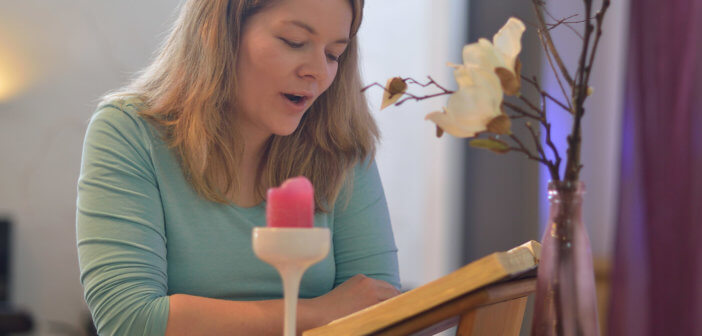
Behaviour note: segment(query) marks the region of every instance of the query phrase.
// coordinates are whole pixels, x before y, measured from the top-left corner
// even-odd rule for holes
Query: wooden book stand
[[[431,335],[457,325],[457,335],[463,336],[488,335],[519,335],[528,295],[535,291],[536,283],[536,270],[540,256],[540,243],[531,241],[505,252],[497,252],[477,260],[441,278],[388,300],[332,322],[324,326],[305,331],[302,336],[383,335]]]

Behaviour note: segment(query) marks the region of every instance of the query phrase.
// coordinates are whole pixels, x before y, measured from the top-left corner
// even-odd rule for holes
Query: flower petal
[[[455,121],[453,117],[444,112],[434,111],[436,112],[429,113],[425,118],[425,120],[429,120],[433,122],[445,132],[450,134],[456,137],[464,138],[471,137],[475,136],[476,131],[469,129],[464,129]]]
[[[488,40],[482,38],[477,42],[464,46],[463,51],[463,60],[465,66],[475,66],[487,68],[493,68],[499,66],[503,66],[498,54],[495,52],[494,47]]]
[[[466,68],[467,75],[470,79],[474,86],[480,87],[484,92],[492,97],[492,98],[501,100],[502,94],[503,94],[502,89],[501,80],[495,72],[490,68],[488,69],[483,67],[471,66]]]
[[[463,88],[474,85],[474,83],[472,79],[471,78],[471,74],[468,70],[465,65],[460,65],[455,68],[454,73],[454,77],[459,87],[459,88]]]
[[[452,94],[448,101],[446,110],[448,114],[452,115],[456,121],[460,123],[462,128],[477,127],[484,129],[491,119],[501,114],[500,106],[501,100],[490,96],[485,88],[477,87],[472,87],[465,89],[461,89]]]
[[[515,60],[521,50],[521,36],[525,30],[525,26],[522,21],[514,17],[510,17],[507,22],[493,37],[493,43],[494,47],[502,56],[507,69],[514,72]]]

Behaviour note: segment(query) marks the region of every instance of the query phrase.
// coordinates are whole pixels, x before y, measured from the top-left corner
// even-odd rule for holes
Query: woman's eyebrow
[[[295,20],[291,20],[287,21],[283,21],[287,24],[292,24],[306,30],[313,35],[318,35],[317,31],[311,26],[301,21]],[[340,44],[348,44],[350,39],[346,38],[340,38],[333,42],[333,43]]]

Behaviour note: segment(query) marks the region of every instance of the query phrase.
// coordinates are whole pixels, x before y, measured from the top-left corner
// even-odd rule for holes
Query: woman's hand
[[[326,294],[311,300],[316,312],[321,320],[320,326],[326,324],[332,321],[388,299],[401,293],[400,291],[390,284],[384,281],[370,278],[362,274],[357,274],[334,289]]]

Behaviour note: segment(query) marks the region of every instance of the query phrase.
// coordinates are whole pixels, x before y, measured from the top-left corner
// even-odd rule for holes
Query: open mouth
[[[307,98],[306,96],[293,94],[283,94],[285,97],[293,103],[296,104],[303,104],[306,102]]]

